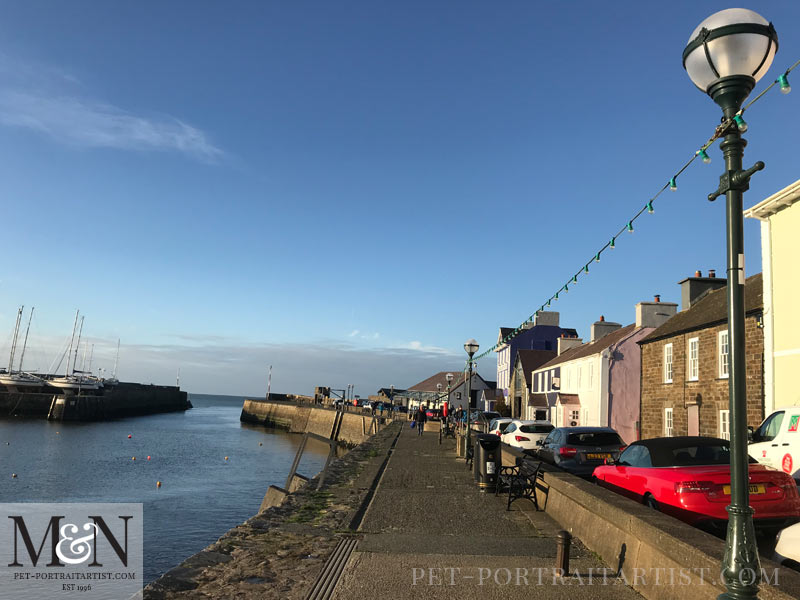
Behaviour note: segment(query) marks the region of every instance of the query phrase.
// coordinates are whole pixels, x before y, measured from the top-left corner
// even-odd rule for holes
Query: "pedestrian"
[[[415,417],[416,423],[416,427],[418,431],[418,435],[421,436],[423,432],[425,423],[427,420],[426,409],[424,405],[421,405],[417,412]]]

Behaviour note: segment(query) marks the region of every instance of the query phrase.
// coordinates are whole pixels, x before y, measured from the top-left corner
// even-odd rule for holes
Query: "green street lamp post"
[[[465,459],[469,459],[470,437],[470,429],[471,393],[471,383],[473,362],[473,356],[479,350],[479,345],[476,340],[471,338],[464,344],[464,348],[468,355],[468,377],[466,383],[467,401],[466,418],[465,422],[466,426],[465,443]]]
[[[757,598],[761,570],[752,518],[753,510],[749,505],[749,476],[747,447],[744,295],[743,194],[749,187],[750,175],[764,168],[764,162],[757,162],[751,169],[743,170],[742,161],[746,141],[740,135],[748,127],[739,114],[743,103],[758,81],[769,69],[778,47],[777,35],[772,24],[756,13],[746,9],[727,9],[711,15],[697,27],[683,53],[683,64],[689,76],[698,88],[709,95],[722,109],[727,126],[720,146],[725,160],[725,172],[720,178],[719,188],[707,197],[712,201],[724,194],[726,198],[728,331],[729,335],[729,395],[731,447],[731,504],[727,508],[729,515],[725,556],[721,567],[727,591],[719,596],[719,600],[741,600]]]
[[[451,398],[450,393],[451,386],[454,376],[451,372],[446,374],[447,386],[447,393],[448,415],[448,420],[450,417],[450,407],[451,409],[450,402]]]
[[[437,383],[437,398],[435,406],[438,410],[438,408],[441,402],[441,395],[442,385],[441,383]]]

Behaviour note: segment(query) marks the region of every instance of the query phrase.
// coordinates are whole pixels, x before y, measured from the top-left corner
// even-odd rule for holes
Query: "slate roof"
[[[520,349],[517,353],[517,358],[521,363],[522,368],[527,386],[530,388],[532,384],[532,372],[556,357],[556,352],[545,350],[530,350]]]
[[[442,371],[408,388],[409,391],[422,391],[433,392],[437,391],[437,383],[441,384],[441,390],[447,390],[447,381],[446,377],[447,373],[452,373],[454,378],[451,384],[451,390],[465,382],[466,378],[464,371]],[[477,372],[473,371],[473,375],[478,376],[482,381],[486,382]]]
[[[689,309],[679,312],[653,331],[638,343],[642,345],[675,335],[719,325],[727,322],[727,301],[726,286],[709,292],[696,301]],[[763,294],[762,273],[746,278],[744,289],[745,301],[745,314],[757,313],[763,310]]]
[[[635,323],[621,328],[606,335],[593,342],[589,342],[570,349],[538,368],[543,368],[556,366],[579,358],[583,358],[600,352],[606,348],[617,343],[632,333],[636,328]]]

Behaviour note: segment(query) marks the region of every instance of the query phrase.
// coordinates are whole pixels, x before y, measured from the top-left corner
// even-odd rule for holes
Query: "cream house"
[[[797,262],[800,251],[800,179],[794,183],[744,212],[746,217],[761,220],[764,328],[764,405],[766,415],[778,408],[800,404],[800,388],[796,384],[796,375],[800,370],[800,311],[796,310],[800,295],[800,280]]]

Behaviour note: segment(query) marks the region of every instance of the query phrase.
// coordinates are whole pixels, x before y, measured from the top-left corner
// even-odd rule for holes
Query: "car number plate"
[[[765,486],[762,484],[749,484],[749,494],[762,494],[766,493]],[[723,488],[723,493],[726,495],[730,495],[731,491],[731,486],[726,484]]]
[[[587,459],[594,460],[599,460],[611,458],[611,453],[587,453],[586,455]]]

